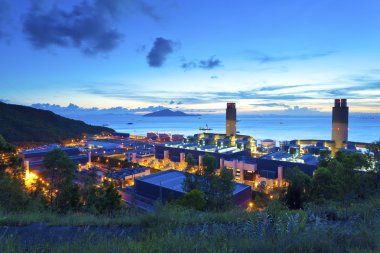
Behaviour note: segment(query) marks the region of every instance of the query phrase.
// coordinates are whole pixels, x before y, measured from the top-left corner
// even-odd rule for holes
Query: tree
[[[61,191],[65,188],[67,189],[72,187],[76,165],[71,161],[66,153],[60,149],[55,149],[46,155],[43,162],[46,169],[45,174],[46,178],[50,180],[49,188],[50,204],[53,205],[54,198],[57,194],[55,193]]]
[[[87,196],[86,209],[95,211],[102,214],[111,214],[120,209],[121,207],[121,196],[116,189],[112,183],[106,184],[101,187],[92,187],[89,191]]]
[[[79,187],[75,184],[65,184],[62,188],[58,193],[56,199],[56,209],[60,212],[65,213],[68,211],[78,211],[81,205],[80,201],[81,197]]]
[[[196,162],[192,154],[190,153],[186,156],[187,168],[188,169],[189,169],[196,165]]]
[[[104,202],[104,209],[103,209],[106,213],[111,214],[121,208],[121,196],[117,190],[112,183],[106,186],[104,197],[105,201]]]
[[[235,186],[233,178],[232,172],[226,168],[222,168],[219,175],[216,174],[217,164],[216,158],[210,155],[206,154],[203,159],[203,168],[201,172],[197,174],[186,173],[185,178],[183,184],[183,188],[185,192],[189,192],[196,189],[202,192],[206,205],[208,209],[218,210],[222,210],[226,209],[232,205],[234,186]]]
[[[185,192],[190,192],[190,191],[195,189],[199,189],[199,175],[192,174],[188,172],[185,172],[185,178],[182,186]]]
[[[0,177],[4,174],[7,169],[11,169],[11,172],[14,173],[19,171],[18,169],[21,167],[22,163],[22,159],[20,158],[15,154],[16,150],[15,146],[14,146],[10,144],[4,139],[2,135],[0,135]]]
[[[22,211],[29,207],[28,206],[30,202],[30,199],[26,192],[23,189],[19,182],[14,180],[8,176],[6,175],[0,179],[0,207],[8,211]]]
[[[319,167],[314,173],[312,180],[312,196],[314,200],[325,199],[329,199],[333,198],[336,194],[336,189],[333,175],[329,169],[323,167]]]
[[[376,141],[375,141],[367,146],[367,149],[369,153],[368,156],[373,156],[373,158],[375,165],[375,169],[379,170],[380,168],[380,140]]]
[[[225,167],[223,167],[220,172],[220,175],[219,175],[217,187],[218,187],[217,192],[217,209],[226,209],[233,205],[233,192],[235,188],[235,185],[232,171],[228,169]]]
[[[180,199],[179,204],[184,206],[186,207],[193,208],[197,210],[204,210],[205,206],[206,206],[206,202],[205,200],[202,192],[196,189],[194,189],[187,193]]]
[[[310,190],[311,186],[311,180],[309,176],[308,176],[297,168],[292,168],[286,173],[285,178],[289,181],[289,185],[285,194],[285,201],[288,207],[292,209],[298,209],[302,208],[304,203],[309,199]]]
[[[203,161],[203,167],[202,174],[206,176],[211,176],[215,175],[217,167],[217,162],[214,156],[212,156],[208,154],[206,154],[203,158],[202,163]]]
[[[14,153],[16,150],[15,146],[12,145],[7,142],[1,134],[0,136],[0,153]]]

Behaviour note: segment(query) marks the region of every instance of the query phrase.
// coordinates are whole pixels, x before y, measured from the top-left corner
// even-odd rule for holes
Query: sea
[[[176,134],[192,135],[200,132],[199,128],[207,126],[213,129],[209,132],[221,133],[225,133],[225,115],[207,115],[183,117],[144,117],[140,115],[129,114],[125,115],[107,114],[93,116],[92,115],[70,116],[73,118],[81,120],[93,125],[103,125],[112,128],[118,132],[129,133],[133,135],[146,135],[147,132],[162,132]],[[258,140],[267,139],[272,139],[278,141],[298,139],[331,139],[331,116],[290,116],[268,115],[238,115],[237,130],[240,134],[249,135]],[[372,142],[380,139],[380,115],[363,115],[350,115],[349,122],[349,140],[360,142]]]

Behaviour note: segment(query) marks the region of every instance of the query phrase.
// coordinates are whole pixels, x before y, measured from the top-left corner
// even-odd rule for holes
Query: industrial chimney
[[[226,114],[226,135],[229,136],[236,135],[236,104],[234,103],[227,103]]]
[[[332,109],[332,139],[335,143],[335,149],[339,149],[345,147],[346,144],[348,140],[348,123],[349,107],[347,107],[347,99],[335,99],[335,104],[333,108]]]

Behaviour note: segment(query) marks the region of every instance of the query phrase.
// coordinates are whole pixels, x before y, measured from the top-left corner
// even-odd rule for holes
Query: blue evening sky
[[[287,110],[302,107],[312,110],[329,111],[334,98],[347,98],[352,112],[380,112],[380,0],[243,0],[239,1],[215,0],[163,0],[159,1],[139,0],[36,1],[16,0],[0,0],[0,99],[7,102],[28,105],[39,103],[57,104],[65,107],[70,103],[83,107],[109,108],[119,106],[131,108],[155,106],[164,106],[189,111],[222,111],[229,100],[237,102],[240,110],[249,112]]]

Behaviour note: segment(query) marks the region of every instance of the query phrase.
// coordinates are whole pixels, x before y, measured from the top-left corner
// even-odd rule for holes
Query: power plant
[[[338,149],[346,147],[348,139],[348,123],[349,107],[347,107],[347,99],[335,99],[335,104],[333,108],[332,109],[332,139],[335,143],[335,149]]]
[[[226,135],[229,136],[236,135],[236,104],[234,103],[227,103],[226,114]]]

